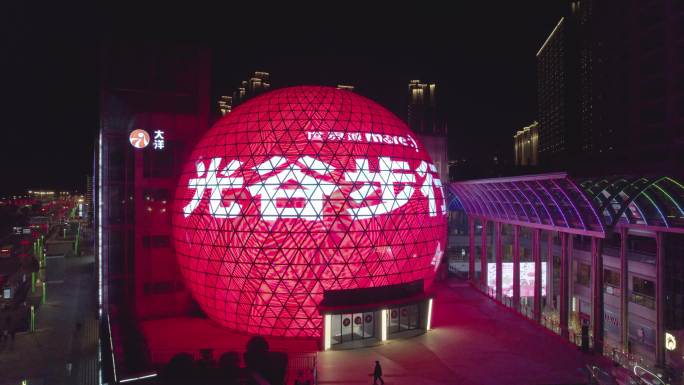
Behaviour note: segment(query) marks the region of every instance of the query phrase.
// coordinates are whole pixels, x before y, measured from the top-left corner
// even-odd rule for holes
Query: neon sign
[[[165,144],[164,131],[160,130],[156,130],[155,132],[154,130],[154,135],[153,148],[156,150],[163,150],[165,146]]]

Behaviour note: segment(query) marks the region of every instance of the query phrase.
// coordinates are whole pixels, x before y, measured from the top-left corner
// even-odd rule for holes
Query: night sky
[[[247,8],[170,9],[159,7],[99,8],[60,3],[4,5],[0,13],[2,94],[4,144],[0,150],[0,193],[20,192],[32,188],[51,188],[84,191],[86,174],[92,174],[93,142],[98,125],[98,49],[105,41],[174,41],[204,44],[213,49],[212,77],[214,92],[229,92],[253,70],[270,71],[272,87],[302,84],[353,84],[359,93],[381,103],[405,119],[407,81],[414,78],[437,83],[439,109],[447,120],[450,133],[450,154],[452,158],[487,154],[512,157],[512,133],[536,119],[536,77],[535,54],[561,16],[562,3],[552,1],[467,4],[458,1],[450,8],[371,9],[346,6],[339,9],[328,6],[306,11]]]

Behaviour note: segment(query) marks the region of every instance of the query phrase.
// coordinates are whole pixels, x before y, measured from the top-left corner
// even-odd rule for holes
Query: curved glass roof
[[[501,178],[467,181],[451,183],[448,187],[468,214],[512,224],[520,224],[530,227],[561,230],[567,232],[591,235],[603,237],[605,233],[603,223],[584,192],[564,173],[533,175],[509,178]]]
[[[578,184],[585,190],[606,225],[613,226],[623,223],[667,227],[684,227],[684,186],[673,178],[667,177],[634,177],[621,176],[612,178],[590,179],[582,181]]]
[[[498,178],[449,183],[450,210],[463,210],[469,215],[508,223],[604,237],[606,228],[624,224],[674,228],[684,228],[684,185],[671,177],[633,177],[623,176],[580,180],[576,181],[568,177],[565,172],[551,174],[531,175],[509,178]]]

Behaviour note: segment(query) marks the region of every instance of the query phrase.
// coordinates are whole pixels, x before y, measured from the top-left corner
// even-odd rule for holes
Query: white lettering
[[[379,162],[379,172],[370,172],[368,159],[356,159],[357,172],[345,172],[345,178],[348,182],[357,183],[362,183],[361,187],[351,192],[350,196],[359,204],[374,194],[380,195],[380,203],[356,208],[348,208],[347,211],[352,215],[353,219],[360,219],[371,218],[377,215],[388,213],[406,204],[414,191],[414,187],[410,185],[416,181],[413,174],[401,173],[409,170],[408,163],[403,161],[392,161],[387,157],[380,157]],[[400,191],[395,191],[396,184],[402,186]]]

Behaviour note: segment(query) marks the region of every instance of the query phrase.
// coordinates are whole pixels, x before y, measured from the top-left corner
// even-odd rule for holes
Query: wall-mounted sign
[[[155,132],[154,130],[154,137],[153,148],[156,150],[163,150],[165,146],[165,144],[164,131],[160,130],[156,130]]]
[[[142,149],[148,146],[150,141],[150,137],[148,132],[144,130],[140,129],[135,129],[137,130],[132,131],[129,136],[129,140],[132,146],[139,149]]]
[[[675,336],[669,333],[665,333],[665,345],[666,349],[670,351],[674,351],[676,349],[677,345],[676,339]]]
[[[520,262],[520,297],[534,297],[534,287],[535,267],[534,262]],[[513,262],[502,262],[502,287],[503,295],[509,297],[513,296]],[[495,290],[496,288],[496,263],[487,263],[487,276],[488,286]],[[546,296],[546,279],[547,275],[546,270],[547,262],[541,262],[541,268],[542,296]]]

